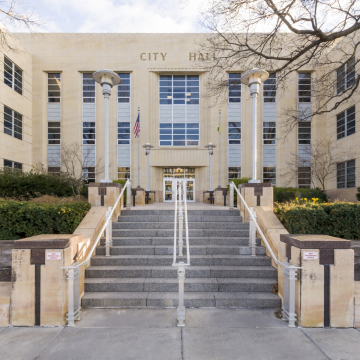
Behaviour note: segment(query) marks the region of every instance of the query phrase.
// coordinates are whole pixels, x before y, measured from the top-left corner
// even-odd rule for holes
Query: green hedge
[[[10,240],[23,238],[43,234],[72,234],[90,209],[91,205],[85,202],[81,202],[56,205],[40,204],[29,202],[7,201],[0,201],[0,240]]]
[[[119,179],[117,180],[113,180],[114,183],[118,183],[122,185],[122,187],[124,187],[126,183],[127,180],[123,180]],[[125,189],[124,194],[124,204],[126,204],[127,189]]]
[[[253,178],[249,177],[246,177],[238,179],[233,179],[229,180],[229,182],[233,181],[235,185],[236,189],[238,189],[238,185],[241,184],[247,183]],[[236,208],[237,204],[237,193],[238,192],[234,191],[234,205]],[[230,185],[228,185],[228,190],[230,189]]]
[[[290,188],[278,187],[274,187],[274,202],[287,202],[295,200],[296,198],[301,199],[307,198],[309,201],[313,198],[317,198],[321,202],[328,202],[327,196],[324,191],[318,188],[313,189],[301,188]]]
[[[347,239],[356,240],[360,239],[360,203],[333,202],[335,203],[314,204],[309,202],[301,205],[292,203],[281,204],[273,210],[286,229],[292,234],[322,234]]]
[[[6,169],[0,171],[0,198],[10,198],[20,200],[26,200],[44,195],[51,195],[61,197],[68,197],[74,195],[71,188],[60,176],[44,173],[37,173],[32,171],[28,172],[23,172]],[[82,195],[86,196],[87,188],[88,187],[84,186],[84,191],[82,191]]]

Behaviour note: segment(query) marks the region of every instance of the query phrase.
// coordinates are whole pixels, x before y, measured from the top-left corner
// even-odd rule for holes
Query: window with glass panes
[[[338,163],[337,166],[337,187],[338,189],[345,188],[354,188],[356,183],[355,172],[356,169],[355,164],[355,160],[345,161],[347,162]]]
[[[355,133],[355,106],[353,106],[337,115],[337,139],[341,139],[342,138],[351,135]]]
[[[276,122],[263,122],[263,144],[266,145],[271,145],[276,144]]]
[[[229,167],[228,170],[228,178],[230,182],[233,179],[240,179],[241,177],[241,167]]]
[[[188,111],[186,109],[188,107],[195,106],[199,106],[199,75],[160,75],[159,82],[159,99],[160,105],[172,105],[171,110],[173,113],[174,109],[174,105],[185,105],[185,111],[181,122],[177,122],[175,117],[171,116],[171,122],[161,123],[159,125],[159,134],[160,146],[199,146],[199,123],[197,122],[191,123],[191,118],[187,118]]]
[[[129,145],[130,143],[130,122],[118,122],[118,131],[117,129],[118,135],[118,144],[121,145]]]
[[[96,123],[94,122],[83,122],[83,144],[86,145],[95,145],[96,143]]]
[[[60,122],[54,121],[48,121],[48,144],[51,145],[59,145],[61,142],[61,126]]]
[[[339,94],[345,90],[355,84],[355,57],[352,57],[343,65],[337,70],[337,94]]]
[[[85,184],[94,183],[95,181],[95,167],[85,167],[82,169],[83,173],[83,179],[85,183]]]
[[[23,73],[21,69],[14,63],[11,60],[4,56],[4,83],[21,95],[22,95],[23,82],[22,77]]]
[[[131,87],[130,80],[130,73],[118,73],[119,78],[120,76],[121,81],[118,86],[118,95],[117,93],[118,99],[118,103],[130,103],[130,85]]]
[[[4,159],[4,167],[8,167],[14,169],[16,169],[22,171],[22,164],[20,163],[9,160]]]
[[[130,167],[118,167],[118,179],[125,180],[130,179]]]
[[[20,140],[22,140],[22,115],[4,105],[4,133],[5,133],[16,138]]]
[[[276,167],[263,167],[263,182],[266,183],[272,183],[275,187],[276,181]]]
[[[95,96],[96,92],[95,87],[95,81],[93,78],[91,73],[83,73],[83,103],[95,103]]]
[[[311,167],[298,167],[298,188],[310,188],[311,186]]]
[[[61,96],[61,77],[60,73],[48,73],[48,102],[51,103],[56,102],[60,102]]]
[[[60,171],[61,169],[60,167],[48,166],[48,173],[50,173],[54,175],[60,175]]]
[[[299,103],[310,103],[311,101],[311,90],[312,92],[311,83],[311,73],[298,73],[298,99]]]
[[[241,144],[241,122],[228,122],[228,144],[231,145],[236,145]]]
[[[300,121],[298,124],[298,144],[301,145],[306,145],[311,143],[311,122],[309,121]]]
[[[228,86],[228,95],[229,103],[237,103],[241,102],[241,73],[229,73],[228,76],[229,85]]]
[[[276,85],[277,81],[276,77],[276,73],[272,73],[268,76],[270,77],[263,83],[263,101],[266,102],[276,102]]]

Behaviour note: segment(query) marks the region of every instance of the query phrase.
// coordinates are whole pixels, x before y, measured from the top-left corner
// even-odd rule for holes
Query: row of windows
[[[159,132],[160,146],[199,146],[199,123],[159,123]]]

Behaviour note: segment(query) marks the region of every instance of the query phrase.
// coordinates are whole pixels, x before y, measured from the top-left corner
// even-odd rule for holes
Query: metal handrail
[[[113,207],[109,209],[106,213],[106,220],[94,242],[94,243],[86,258],[83,262],[74,264],[67,267],[62,267],[62,269],[66,269],[67,271],[68,289],[69,287],[68,296],[68,312],[67,314],[68,326],[75,326],[75,320],[80,320],[80,268],[83,266],[88,264],[102,236],[106,229],[106,240],[105,244],[106,250],[106,256],[110,256],[110,247],[112,243],[112,221],[111,223],[112,216],[120,200],[123,195],[126,188],[130,188],[130,179],[128,179],[118,197]],[[129,193],[127,196],[131,196]]]

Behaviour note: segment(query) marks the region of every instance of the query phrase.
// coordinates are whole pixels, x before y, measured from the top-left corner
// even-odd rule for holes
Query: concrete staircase
[[[178,305],[178,287],[177,270],[172,266],[174,213],[167,210],[124,210],[117,223],[113,223],[113,244],[110,257],[105,257],[104,239],[97,249],[96,254],[91,260],[91,266],[86,269],[85,294],[82,300],[82,307],[174,307]],[[256,251],[258,256],[252,257],[248,246],[249,226],[241,221],[238,211],[220,210],[188,210],[191,266],[186,269],[185,292],[185,307],[221,307],[276,308],[280,307],[280,298],[270,291],[277,281],[277,270],[271,266],[270,258],[265,255],[265,249],[258,243]]]

